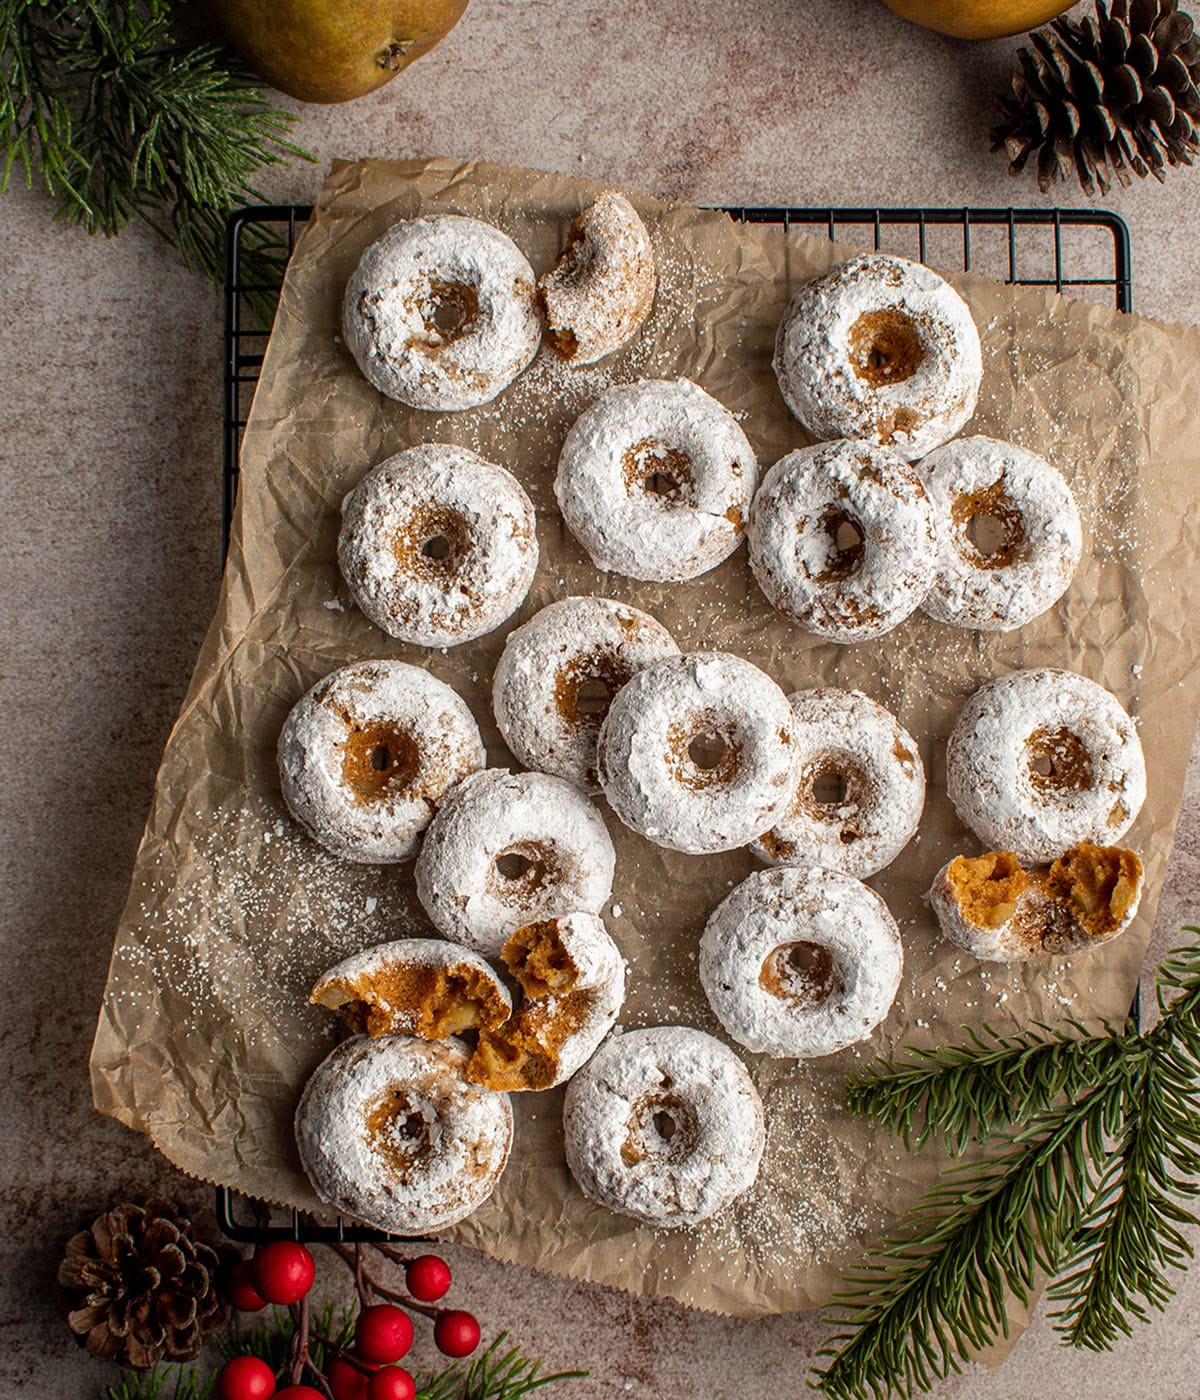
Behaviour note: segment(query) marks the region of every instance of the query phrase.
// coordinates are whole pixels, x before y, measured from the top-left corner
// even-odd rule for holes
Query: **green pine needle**
[[[587,1372],[571,1371],[542,1375],[540,1362],[527,1358],[516,1348],[503,1349],[508,1333],[500,1333],[484,1352],[466,1366],[453,1366],[438,1374],[424,1374],[417,1377],[417,1400],[517,1400],[533,1391],[560,1381],[586,1377]]]
[[[914,1395],[961,1368],[962,1361],[1006,1334],[1009,1301],[1030,1302],[1041,1277],[1051,1277],[1056,1327],[1072,1346],[1101,1350],[1164,1307],[1175,1291],[1168,1274],[1185,1266],[1193,1252],[1180,1227],[1200,1221],[1182,1202],[1200,1194],[1200,943],[1171,952],[1158,973],[1159,1024],[1145,1034],[1109,1029],[1097,1036],[1077,1024],[1002,1038],[986,1028],[965,1046],[910,1052],[906,1061],[880,1064],[847,1082],[848,1106],[898,1134],[914,1151],[938,1135],[952,1157],[1002,1134],[1000,1150],[953,1164],[918,1205],[902,1233],[885,1239],[874,1254],[852,1270],[834,1301],[835,1334],[809,1384],[837,1400]]]
[[[38,179],[56,204],[56,218],[111,237],[138,218],[176,247],[186,265],[219,284],[224,276],[224,217],[238,205],[263,199],[252,183],[262,167],[313,157],[286,139],[293,115],[273,108],[261,84],[229,52],[213,44],[185,41],[170,0],[0,0],[0,127],[5,149],[0,194],[18,167],[29,187]],[[279,249],[253,247],[248,250],[252,280],[273,284],[279,279]]]

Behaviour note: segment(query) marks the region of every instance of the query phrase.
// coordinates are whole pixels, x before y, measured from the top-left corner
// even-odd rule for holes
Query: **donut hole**
[[[951,518],[958,535],[961,551],[976,568],[990,569],[1006,568],[1018,559],[1027,535],[1023,512],[1006,492],[1001,479],[982,491],[964,493],[955,498],[951,505]]]
[[[681,1162],[692,1154],[699,1139],[699,1122],[694,1108],[675,1093],[661,1092],[646,1095],[635,1105],[627,1124],[627,1135],[621,1149],[622,1160],[628,1167],[644,1161],[660,1166]]]
[[[519,901],[532,895],[554,877],[555,870],[548,848],[537,843],[527,842],[512,845],[497,854],[493,862],[497,887],[502,898],[512,901]]]
[[[697,790],[730,786],[739,775],[741,750],[734,730],[713,713],[701,712],[673,726],[668,736],[666,757],[671,775],[686,788]]]
[[[420,752],[414,739],[406,730],[385,721],[361,723],[348,716],[343,716],[348,732],[342,746],[342,782],[360,803],[368,803],[411,790],[421,766]]]
[[[430,1108],[413,1100],[404,1089],[390,1087],[366,1109],[365,1124],[368,1140],[402,1178],[431,1153],[432,1145]]]
[[[581,683],[575,692],[575,707],[580,714],[601,716],[605,715],[611,703],[613,692],[605,678],[595,677]]]
[[[592,728],[599,728],[616,694],[630,679],[632,673],[612,649],[602,647],[575,658],[559,669],[555,682],[555,698],[557,709],[569,725],[582,724]]]
[[[814,1009],[844,990],[844,982],[834,957],[825,946],[809,941],[801,941],[780,945],[771,951],[761,965],[758,981],[761,987],[770,994],[801,1009]]]
[[[818,771],[812,779],[811,788],[812,799],[818,806],[837,808],[842,806],[846,802],[849,792],[849,784],[845,775],[835,767],[825,767]]]
[[[924,358],[924,345],[919,331],[913,320],[898,308],[891,307],[861,314],[850,328],[847,343],[850,362],[856,376],[874,389],[904,382],[916,373]]]
[[[392,541],[393,552],[403,572],[410,576],[444,580],[456,573],[470,548],[471,533],[466,521],[457,512],[431,509],[416,513],[409,521],[406,529]]]
[[[691,460],[688,454],[658,439],[643,439],[627,449],[623,457],[623,472],[627,491],[632,495],[638,494],[665,507],[693,504],[695,494],[695,481]]]
[[[478,318],[480,309],[478,289],[466,283],[432,279],[419,309],[428,342],[433,347],[451,344],[471,332]]]
[[[1029,777],[1035,789],[1044,792],[1087,791],[1094,786],[1094,771],[1089,750],[1075,733],[1065,726],[1054,730],[1038,729],[1027,739],[1026,748]]]
[[[862,563],[865,546],[865,535],[861,524],[849,513],[841,508],[826,513],[820,523],[827,540],[825,554],[818,576],[818,583],[836,582],[849,578],[857,572]]]

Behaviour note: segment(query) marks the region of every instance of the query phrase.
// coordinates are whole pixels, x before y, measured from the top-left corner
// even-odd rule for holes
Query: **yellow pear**
[[[211,0],[212,8],[229,41],[256,73],[278,90],[308,103],[338,103],[371,93],[432,48],[451,30],[466,8],[468,0]]]
[[[1017,34],[1038,26],[1069,9],[1074,0],[883,0],[887,6],[903,17],[922,26],[956,37],[970,39],[987,39]]]

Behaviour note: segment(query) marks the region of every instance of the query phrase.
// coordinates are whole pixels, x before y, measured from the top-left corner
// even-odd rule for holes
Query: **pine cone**
[[[71,1295],[70,1327],[95,1355],[141,1369],[150,1368],[163,1358],[173,1361],[193,1359],[207,1334],[225,1325],[229,1307],[216,1287],[221,1261],[215,1250],[193,1237],[191,1221],[173,1202],[157,1198],[143,1205],[123,1204],[98,1217],[89,1229],[71,1238],[57,1276]]]
[[[1177,0],[1112,0],[1111,8],[1097,0],[1095,17],[1077,21],[1063,16],[1030,36],[1030,47],[1020,49],[1011,80],[1013,96],[1000,98],[1002,121],[992,130],[993,150],[1005,149],[1015,176],[1036,152],[1039,188],[1044,192],[1058,179],[1067,179],[1073,169],[1087,193],[1108,191],[1110,172],[1123,185],[1130,184],[1130,174],[1162,180],[1167,165],[1191,165],[1200,145],[1197,128],[1200,123],[1200,45],[1190,16],[1178,10]]]

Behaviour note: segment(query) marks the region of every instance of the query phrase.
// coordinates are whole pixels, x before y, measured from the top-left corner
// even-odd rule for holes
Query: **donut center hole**
[[[687,749],[689,758],[701,771],[717,770],[725,759],[729,747],[723,736],[715,732],[702,732],[691,740]]]
[[[631,672],[614,648],[602,646],[572,658],[557,671],[554,690],[556,709],[568,725],[583,725],[592,730],[598,729],[609,709],[614,697],[630,678]]]
[[[420,769],[420,755],[416,742],[406,731],[386,722],[360,722],[348,715],[343,715],[349,733],[343,742],[342,781],[359,802],[367,803],[410,790]]]
[[[820,770],[814,775],[810,790],[813,801],[818,805],[824,807],[841,807],[845,802],[849,792],[849,784],[844,774],[831,766]]]
[[[498,883],[498,893],[502,899],[518,902],[542,888],[555,873],[549,851],[545,847],[532,843],[521,843],[502,850],[493,860]]]
[[[767,956],[760,969],[759,984],[768,993],[802,1008],[816,1008],[843,990],[842,978],[832,954],[822,945],[804,940],[778,946]]]
[[[694,494],[694,477],[690,458],[687,454],[658,439],[645,439],[627,449],[623,458],[623,469],[627,490],[632,494],[640,490],[643,495],[665,506],[672,506],[690,503]]]
[[[1038,729],[1031,735],[1026,745],[1029,775],[1033,786],[1040,791],[1087,791],[1094,785],[1094,772],[1089,752],[1078,736],[1064,726],[1056,730]]]
[[[847,342],[850,361],[856,376],[872,387],[879,388],[904,382],[915,374],[924,357],[924,348],[920,334],[911,318],[897,308],[887,308],[862,314],[850,329]]]
[[[383,1094],[366,1110],[365,1123],[368,1139],[379,1152],[402,1177],[422,1158],[428,1155],[431,1145],[429,1116],[400,1089],[390,1089]]]
[[[466,522],[455,512],[440,510],[425,510],[411,519],[406,530],[393,541],[393,551],[404,573],[417,577],[444,579],[455,573],[470,549],[470,534]]]
[[[714,713],[700,713],[672,726],[668,735],[667,758],[671,773],[683,786],[695,790],[730,786],[738,775],[741,749],[732,733]]]
[[[448,345],[461,338],[471,330],[479,314],[479,299],[477,289],[465,283],[453,283],[435,279],[430,283],[428,295],[421,309],[421,314],[425,329],[433,345]]]
[[[586,715],[601,716],[606,715],[612,699],[612,691],[608,683],[602,678],[596,677],[582,682],[577,688],[575,696],[575,706],[579,712]]]
[[[836,510],[827,514],[822,522],[828,543],[824,564],[818,579],[821,583],[843,580],[852,576],[859,568],[863,558],[865,535],[860,523],[845,510]]]
[[[951,507],[951,516],[968,559],[977,567],[989,569],[1005,568],[1016,560],[1025,538],[1025,526],[1023,514],[1005,491],[1001,479],[982,491],[965,493],[955,499]]]
[[[699,1137],[699,1123],[694,1109],[674,1093],[662,1092],[648,1095],[637,1104],[629,1120],[626,1139],[621,1148],[622,1159],[628,1167],[646,1160],[662,1165],[684,1161],[694,1149]]]

